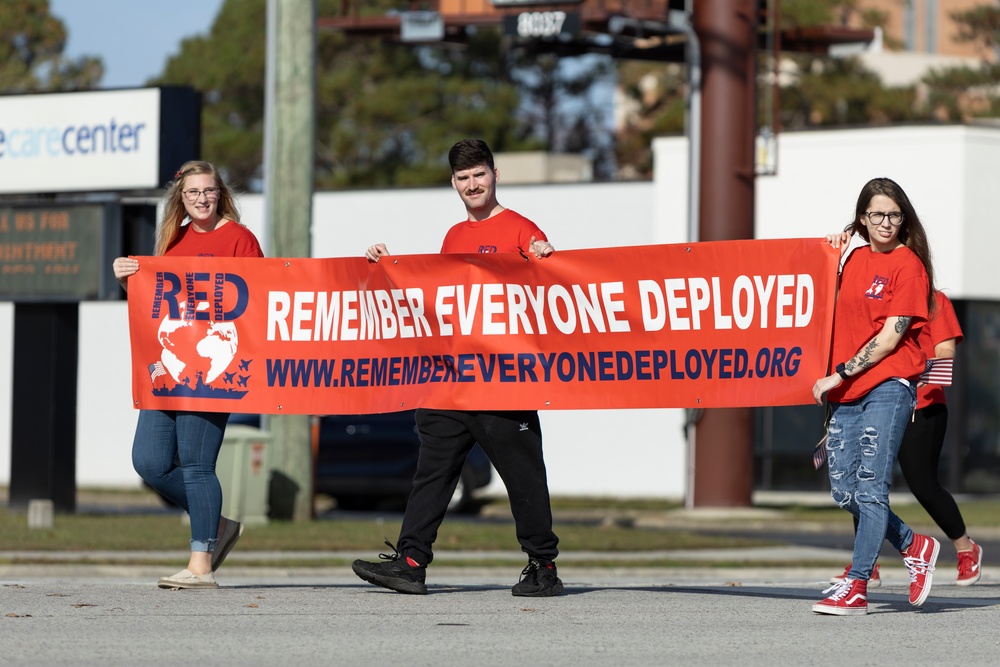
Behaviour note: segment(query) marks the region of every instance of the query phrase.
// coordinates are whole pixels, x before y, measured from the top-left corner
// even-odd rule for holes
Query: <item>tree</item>
[[[0,91],[7,93],[19,93],[84,90],[95,88],[100,82],[105,69],[99,57],[83,57],[73,60],[63,56],[67,35],[65,24],[49,13],[49,0],[4,0],[0,5]]]
[[[917,92],[915,86],[885,87],[879,76],[865,68],[858,59],[786,53],[782,55],[795,69],[792,82],[780,90],[779,124],[783,128],[800,128],[814,126],[876,124],[914,120],[927,115],[919,109]],[[875,27],[886,23],[887,13],[877,10],[863,8],[861,0],[785,0],[781,7],[782,26],[786,28],[828,25]]]
[[[1000,117],[1000,91],[997,86],[1000,76],[1000,64],[985,56],[995,53],[1000,43],[1000,8],[993,6],[981,6],[964,11],[951,13],[951,17],[957,22],[959,31],[956,37],[960,41],[978,44],[982,49],[985,58],[978,68],[962,67],[941,68],[931,72],[923,78],[922,83],[927,87],[927,105],[935,118],[946,121],[963,121],[976,117]]]
[[[627,180],[652,178],[653,171],[652,142],[654,137],[684,132],[685,125],[685,97],[687,93],[686,66],[673,63],[652,63],[641,61],[626,61],[619,65],[618,76],[619,104],[615,148],[619,178]]]
[[[527,146],[516,115],[520,97],[497,56],[500,46],[498,33],[483,29],[462,49],[382,43],[373,39],[349,38],[341,34],[330,35],[320,44],[320,69],[318,147],[318,183],[321,187],[411,185],[445,183],[450,173],[445,154],[457,138],[472,136],[484,138],[495,151],[516,150]]]
[[[993,52],[1000,43],[1000,7],[985,5],[985,4],[965,11],[953,12],[950,17],[958,23],[959,31],[957,39],[964,42],[978,43],[982,48],[984,52]]]
[[[462,50],[388,43],[378,39],[348,37],[342,32],[320,32],[317,47],[316,187],[419,185],[443,183],[450,174],[445,155],[457,136],[482,136],[497,151],[518,149],[527,145],[516,114],[520,98],[498,58],[499,34],[484,29]],[[266,19],[266,0],[226,0],[207,35],[184,40],[178,54],[170,59],[162,75],[150,83],[191,85],[203,93],[203,157],[223,167],[228,179],[241,189],[258,190],[262,164]],[[383,14],[400,3],[389,0],[373,0],[362,7],[366,14]],[[319,15],[336,15],[340,0],[319,0]]]
[[[151,85],[189,85],[202,93],[202,157],[218,165],[236,188],[247,190],[259,190],[255,183],[262,163],[266,37],[266,0],[239,2],[227,0],[214,20],[208,35],[189,38],[182,41],[178,54],[169,59],[162,74],[147,83]]]
[[[551,53],[537,53],[532,49],[513,49],[509,54],[507,68],[521,95],[520,117],[527,135],[547,151],[580,153],[588,155],[593,162],[595,175],[600,179],[612,178],[615,174],[614,153],[610,140],[609,122],[594,91],[598,88],[611,92],[614,75],[614,64],[607,56],[561,57]]]
[[[878,75],[864,68],[857,58],[800,60],[807,67],[797,75],[795,83],[782,89],[780,122],[783,128],[794,129],[813,126],[880,124],[916,120],[928,116],[918,108],[916,86],[885,87]]]
[[[784,52],[781,58],[794,69],[791,83],[785,83],[780,91],[780,127],[791,128],[849,123],[890,122],[915,119],[921,112],[915,108],[917,97],[915,87],[885,89],[876,75],[864,69],[857,61]],[[625,62],[619,68],[619,91],[621,99],[616,149],[621,178],[649,178],[652,173],[652,157],[650,147],[653,137],[665,134],[678,134],[684,131],[687,78],[686,65]],[[858,25],[869,27],[884,23],[886,14],[863,7],[861,0],[781,0],[781,26],[784,30],[825,25]]]
[[[885,24],[888,15],[883,11],[863,7],[863,0],[781,0],[781,22],[783,28],[808,27],[830,25],[846,26],[859,25],[866,27],[873,27]]]

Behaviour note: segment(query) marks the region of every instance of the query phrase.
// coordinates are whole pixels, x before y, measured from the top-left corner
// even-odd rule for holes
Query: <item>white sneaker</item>
[[[158,582],[158,587],[172,590],[185,589],[216,589],[219,587],[212,573],[200,575],[195,575],[186,568],[176,574],[168,577],[161,578]]]

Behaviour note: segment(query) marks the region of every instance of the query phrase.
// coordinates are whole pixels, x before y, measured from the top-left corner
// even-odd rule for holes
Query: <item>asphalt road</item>
[[[347,567],[291,570],[279,566],[250,568],[228,563],[218,576],[222,588],[212,591],[165,591],[154,587],[163,567],[60,565],[0,567],[0,662],[4,665],[195,665],[466,665],[768,665],[995,665],[1000,651],[1000,570],[986,569],[983,582],[971,587],[955,587],[951,572],[940,571],[931,596],[920,610],[907,603],[907,578],[902,565],[883,567],[884,585],[870,593],[869,616],[845,618],[813,615],[810,605],[821,598],[827,571],[794,567],[722,569],[700,568],[654,569],[641,566],[609,570],[577,568],[569,558],[560,569],[567,593],[555,598],[514,598],[508,589],[517,579],[518,569],[433,566],[428,573],[429,595],[402,595],[360,582]],[[801,556],[796,547],[786,548],[790,560]]]
[[[915,610],[907,602],[908,577],[898,555],[886,549],[880,561],[884,585],[870,591],[867,617],[824,617],[810,611],[838,567],[802,567],[807,563],[849,563],[852,539],[848,520],[840,531],[826,526],[781,526],[765,511],[750,511],[734,522],[731,510],[727,526],[718,525],[706,515],[614,517],[650,527],[684,524],[687,529],[771,539],[780,546],[753,549],[635,553],[627,567],[591,568],[599,553],[563,552],[558,560],[566,594],[555,598],[514,598],[509,592],[522,567],[452,567],[450,559],[523,562],[523,555],[515,552],[476,554],[440,551],[428,573],[428,596],[405,596],[361,582],[347,566],[289,568],[283,562],[305,562],[332,554],[233,552],[217,576],[222,588],[211,591],[167,591],[156,588],[156,579],[174,568],[132,565],[146,558],[181,561],[185,553],[136,553],[0,552],[0,562],[37,562],[0,566],[0,666],[224,665],[297,667],[315,665],[437,667],[476,665],[628,666],[633,665],[848,666],[995,665],[1000,659],[1000,564],[1000,531],[976,531],[986,554],[983,581],[971,587],[956,587],[953,548],[944,543],[933,590],[924,607]],[[692,561],[689,568],[653,568],[643,564],[646,559]],[[375,543],[371,552],[335,554],[343,558],[374,558],[381,546]],[[743,562],[742,567],[712,568],[702,563]],[[86,565],[88,557],[108,564]]]

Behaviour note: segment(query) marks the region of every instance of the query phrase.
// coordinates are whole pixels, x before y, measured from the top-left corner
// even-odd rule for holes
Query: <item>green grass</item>
[[[183,549],[189,537],[189,528],[181,523],[180,515],[90,514],[61,514],[56,516],[52,529],[29,529],[25,514],[0,510],[0,550],[67,551],[119,551],[123,550],[158,551]],[[240,543],[240,551],[332,551],[357,550],[384,551],[383,538],[396,539],[400,526],[399,519],[385,520],[369,519],[361,520],[337,518],[305,522],[270,522],[266,525],[248,527]],[[580,523],[557,524],[561,548],[568,550],[637,551],[713,548],[724,546],[749,546],[770,544],[763,540],[741,540],[735,543],[733,538],[698,534],[684,530],[659,530],[637,529],[621,525],[595,525]],[[442,550],[504,551],[517,549],[511,521],[479,522],[450,516],[441,527],[435,549]]]
[[[553,510],[609,510],[628,511],[632,510],[643,511],[666,511],[683,509],[683,502],[679,501],[656,499],[624,499],[600,497],[585,497],[581,498],[560,496],[553,496],[550,501]]]
[[[832,505],[819,507],[785,505],[760,507],[772,511],[758,519],[737,515],[717,518],[679,513],[680,503],[664,501],[553,498],[556,528],[563,552],[595,551],[628,554],[653,551],[774,546],[773,540],[735,538],[725,533],[728,528],[814,529],[817,522],[839,531],[849,530],[850,520],[846,513]],[[41,551],[64,552],[107,551],[183,552],[191,534],[178,513],[164,514],[139,493],[108,492],[97,493],[101,513],[56,514],[52,529],[28,529],[26,514],[0,508],[0,551]],[[240,544],[240,552],[293,551],[329,552],[329,557],[315,560],[280,560],[281,567],[343,565],[348,561],[336,552],[357,551],[376,554],[387,550],[382,539],[396,540],[401,516],[395,512],[380,519],[367,514],[362,518],[326,518],[304,522],[272,521],[266,525],[249,526]],[[518,549],[505,501],[494,501],[497,505],[484,508],[491,520],[479,521],[451,515],[442,525],[435,547],[437,551],[495,551],[516,553]],[[973,536],[976,528],[1000,528],[1000,499],[961,499],[960,506]],[[918,504],[902,504],[893,508],[909,524],[934,530],[932,521]],[[642,566],[706,565],[702,563],[642,560]],[[595,560],[591,565],[620,565],[626,561],[609,556],[608,562]],[[661,518],[660,528],[647,528],[641,518]],[[149,513],[137,513],[136,506],[145,504],[154,510]],[[259,562],[241,561],[245,565],[275,564],[262,558]],[[131,509],[119,513],[105,508],[119,507]],[[725,568],[726,560],[711,564]],[[22,562],[16,555],[6,562]],[[476,565],[491,565],[478,559]],[[151,554],[149,563],[159,558]]]

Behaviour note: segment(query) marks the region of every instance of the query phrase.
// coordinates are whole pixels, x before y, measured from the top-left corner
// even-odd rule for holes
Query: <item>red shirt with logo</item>
[[[930,319],[921,330],[918,336],[918,343],[928,358],[935,357],[935,348],[938,344],[950,339],[955,339],[956,345],[963,340],[963,334],[952,304],[948,298],[941,291],[935,291],[936,308]],[[918,389],[918,410],[936,403],[945,404],[946,400],[944,386],[936,384],[928,384]]]
[[[164,254],[168,256],[185,256],[250,257],[263,257],[263,253],[255,236],[250,230],[240,223],[231,220],[209,232],[196,232],[190,224],[182,226],[177,237]]]
[[[453,226],[446,235],[440,253],[468,253],[529,252],[532,236],[537,241],[547,241],[545,234],[530,220],[510,209],[505,209],[499,213],[482,221],[463,221]]]
[[[851,377],[829,392],[828,397],[831,402],[842,403],[857,400],[883,382],[892,378],[904,378],[914,382],[925,369],[926,354],[920,347],[917,337],[928,315],[927,308],[929,284],[926,272],[919,258],[907,246],[901,246],[889,252],[875,252],[870,247],[858,249],[851,254],[843,270],[836,306],[832,347],[834,364],[847,362],[882,330],[887,319],[894,316],[910,316],[912,320],[906,333],[891,353],[874,365]]]

